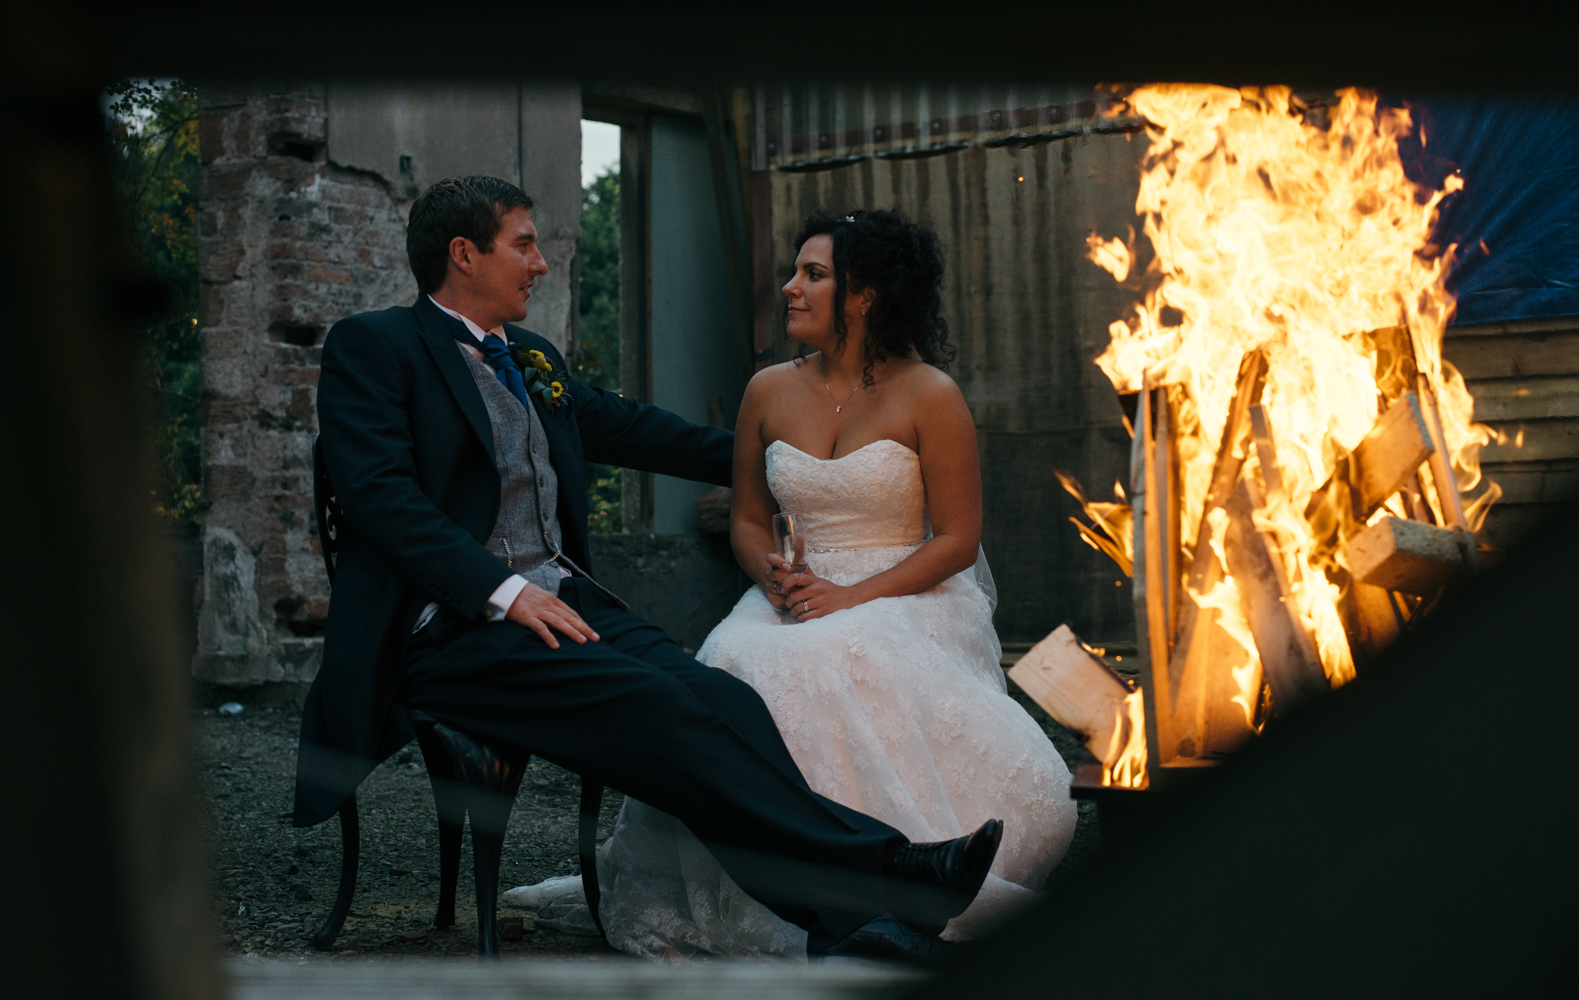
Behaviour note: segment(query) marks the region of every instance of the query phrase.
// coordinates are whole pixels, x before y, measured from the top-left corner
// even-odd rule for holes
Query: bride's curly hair
[[[944,371],[957,354],[948,337],[947,323],[942,314],[941,286],[944,268],[942,245],[934,232],[913,222],[898,210],[857,210],[839,216],[824,208],[808,217],[794,242],[796,255],[808,239],[820,235],[830,235],[836,286],[833,304],[835,331],[841,349],[849,335],[844,315],[847,292],[876,291],[867,322],[863,384],[871,387],[873,367],[893,356],[913,356]],[[796,362],[808,351],[802,344]]]

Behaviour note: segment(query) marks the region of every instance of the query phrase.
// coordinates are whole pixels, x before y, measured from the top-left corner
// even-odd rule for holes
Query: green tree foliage
[[[583,189],[582,233],[578,243],[579,277],[579,324],[577,362],[577,378],[585,384],[617,391],[619,384],[619,358],[620,288],[619,179],[617,168],[610,168]]]
[[[196,523],[201,507],[199,436],[199,336],[197,324],[198,273],[195,216],[199,159],[196,89],[183,81],[125,80],[110,87],[105,94],[106,122],[123,225],[132,246],[135,264],[144,276],[160,282],[168,292],[166,307],[146,331],[143,374],[151,396],[160,482],[154,498],[155,512],[176,521]]]
[[[579,277],[579,327],[575,377],[586,385],[617,392],[619,387],[620,299],[619,176],[617,168],[610,168],[583,189],[582,233],[578,245]],[[618,470],[608,466],[588,464],[589,530],[593,533],[618,533],[621,529],[621,479]]]

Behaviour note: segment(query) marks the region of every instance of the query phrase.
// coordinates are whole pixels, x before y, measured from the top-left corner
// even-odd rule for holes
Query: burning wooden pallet
[[[1278,470],[1276,432],[1261,402],[1269,361],[1260,349],[1244,354],[1191,548],[1185,548],[1180,498],[1179,417],[1186,390],[1183,386],[1151,385],[1125,400],[1132,431],[1129,538],[1113,537],[1125,518],[1103,508],[1083,533],[1104,532],[1104,551],[1133,553],[1133,594],[1141,668],[1136,692],[1101,671],[1066,625],[1035,648],[1009,675],[1061,724],[1088,735],[1088,746],[1103,763],[1102,784],[1146,788],[1171,769],[1209,766],[1260,730],[1270,715],[1286,713],[1335,686],[1309,625],[1297,610],[1279,522],[1298,515],[1309,526],[1329,582],[1339,588],[1343,633],[1354,662],[1363,666],[1391,643],[1448,588],[1479,569],[1476,544],[1447,454],[1433,386],[1416,368],[1408,329],[1390,328],[1367,334],[1376,358],[1379,415],[1369,435],[1336,459],[1334,473],[1295,516]]]
[[[1473,526],[1500,492],[1490,483],[1468,512],[1458,490],[1479,482],[1479,451],[1496,433],[1473,421],[1474,400],[1439,350],[1455,302],[1445,282],[1452,253],[1435,239],[1438,206],[1465,181],[1454,175],[1435,187],[1412,180],[1399,155],[1399,140],[1414,129],[1407,111],[1381,105],[1373,93],[1345,89],[1314,105],[1286,88],[1163,84],[1138,87],[1122,98],[1148,123],[1149,146],[1135,207],[1146,239],[1087,236],[1087,257],[1138,298],[1108,329],[1109,344],[1095,360],[1124,400],[1133,443],[1128,495],[1109,505],[1080,500],[1091,521],[1081,535],[1132,573],[1140,668],[1139,683],[1116,710],[1133,719],[1123,748],[1100,746],[1104,784],[1155,787],[1217,762],[1275,718],[1346,682],[1479,564]],[[1083,675],[1091,668],[1064,643],[1041,658]],[[1110,705],[1114,692],[1093,675],[1064,689],[1100,692],[1099,704]]]

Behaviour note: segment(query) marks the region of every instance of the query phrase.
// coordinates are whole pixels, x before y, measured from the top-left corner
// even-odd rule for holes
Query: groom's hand
[[[578,643],[600,640],[598,634],[582,620],[578,614],[556,596],[532,583],[526,583],[505,615],[508,620],[535,631],[551,649],[559,649],[560,643],[549,628],[557,630]]]

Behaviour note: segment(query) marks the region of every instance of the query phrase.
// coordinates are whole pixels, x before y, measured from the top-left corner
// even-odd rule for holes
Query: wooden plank
[[[1373,428],[1354,448],[1351,482],[1356,520],[1368,518],[1389,496],[1399,491],[1433,452],[1432,440],[1417,394],[1410,391],[1392,403]]]
[[[1221,654],[1235,645],[1216,623],[1216,613],[1205,615],[1187,591],[1181,601],[1169,674],[1175,685],[1173,730],[1177,739],[1172,752],[1189,759],[1217,749],[1226,750],[1238,742],[1237,737],[1212,740],[1212,730],[1232,733],[1234,706],[1222,697],[1221,673],[1230,670]],[[1249,410],[1261,400],[1269,360],[1264,352],[1256,349],[1242,356],[1236,383],[1236,393],[1225,422],[1187,576],[1187,590],[1207,594],[1223,578],[1224,572],[1210,545],[1212,531],[1208,515],[1228,498],[1240,476],[1251,435]]]
[[[1258,403],[1249,408],[1252,437],[1255,444],[1265,490],[1268,495],[1281,494],[1283,489],[1280,472],[1277,467],[1276,456],[1269,417],[1262,406]]]
[[[1544,462],[1579,458],[1579,419],[1556,419],[1514,424],[1494,423],[1489,424],[1505,436],[1506,441],[1502,443],[1492,442],[1482,447],[1481,456],[1482,463],[1521,462]]]
[[[1232,700],[1240,692],[1232,671],[1246,667],[1251,657],[1219,624],[1220,611],[1200,606],[1191,592],[1186,592],[1182,605],[1187,627],[1181,630],[1169,670],[1181,678],[1174,714],[1175,752],[1182,757],[1206,757],[1232,752],[1254,733],[1243,709]],[[1225,577],[1223,569],[1212,549],[1213,524],[1209,521],[1202,525],[1197,551],[1204,552],[1205,573],[1197,592],[1210,593]],[[1259,691],[1259,669],[1250,684]]]
[[[1429,428],[1417,393],[1411,392],[1395,400],[1353,451],[1339,459],[1335,471],[1322,486],[1313,491],[1303,514],[1317,535],[1318,551],[1332,552],[1350,536],[1394,493],[1409,483],[1421,465],[1433,452]]]
[[[1277,712],[1286,713],[1309,699],[1330,689],[1313,643],[1294,608],[1287,578],[1273,541],[1255,527],[1252,514],[1260,504],[1249,481],[1243,479],[1224,506],[1230,517],[1224,544],[1228,572],[1234,577]]]
[[[1487,463],[1482,462],[1482,477],[1496,482],[1504,492],[1497,505],[1533,503],[1561,503],[1579,496],[1579,468],[1575,468],[1571,461],[1547,467]]]
[[[1436,406],[1434,391],[1427,376],[1421,374],[1418,383],[1422,410],[1431,439],[1432,451],[1429,461],[1434,487],[1437,491],[1439,508],[1450,525],[1468,530],[1468,524],[1445,443],[1440,415]]]
[[[1250,436],[1249,407],[1261,402],[1269,361],[1265,351],[1258,349],[1247,352],[1242,358],[1237,376],[1236,392],[1222,433],[1203,512],[1203,520],[1209,510],[1224,505],[1239,479]]]
[[[1164,582],[1163,607],[1165,616],[1164,633],[1168,641],[1170,657],[1179,616],[1179,598],[1182,558],[1180,550],[1180,485],[1178,443],[1175,427],[1175,407],[1168,388],[1158,387],[1153,404],[1153,412],[1155,427],[1156,484],[1161,563],[1161,578]],[[1170,683],[1175,690],[1178,679],[1170,677]]]
[[[1458,369],[1465,379],[1518,378],[1533,376],[1561,376],[1579,374],[1579,332],[1555,332],[1545,335],[1496,337],[1456,338],[1443,343],[1443,356]]]
[[[1385,588],[1351,578],[1338,606],[1356,667],[1363,670],[1395,642],[1401,633],[1402,623],[1391,596]]]
[[[1169,649],[1165,605],[1167,583],[1163,575],[1161,519],[1158,502],[1154,404],[1158,393],[1148,386],[1140,395],[1135,440],[1139,446],[1137,483],[1139,495],[1132,498],[1132,505],[1144,515],[1136,517],[1135,603],[1137,615],[1137,638],[1141,643],[1142,685],[1147,704],[1148,746],[1158,751],[1147,756],[1154,766],[1165,766],[1172,761],[1177,740],[1172,731],[1173,702],[1168,667]]]
[[[1444,332],[1445,342],[1449,344],[1461,339],[1477,337],[1499,337],[1524,335],[1547,336],[1554,333],[1579,332],[1579,317],[1562,317],[1514,320],[1449,326]]]
[[[1480,422],[1507,421],[1524,421],[1579,417],[1579,375],[1570,376],[1480,381],[1466,383],[1475,400],[1474,419]]]
[[[1424,597],[1433,596],[1446,584],[1465,572],[1464,533],[1395,517],[1387,517],[1350,540],[1346,549],[1347,561],[1355,578],[1365,584]]]
[[[1131,447],[1130,478],[1130,499],[1132,507],[1132,550],[1135,554],[1132,578],[1132,606],[1135,617],[1138,673],[1138,680],[1146,701],[1145,725],[1148,754],[1148,779],[1155,781],[1161,760],[1156,687],[1153,681],[1149,616],[1148,612],[1150,580],[1145,556],[1148,514],[1145,449],[1150,446],[1150,405],[1145,402],[1150,392],[1135,393],[1136,400]]]
[[[1035,645],[1018,660],[1008,673],[1010,679],[1062,726],[1080,735],[1088,750],[1102,762],[1110,765],[1127,742],[1128,734],[1124,703],[1130,688],[1079,640],[1065,623]]]
[[[1462,549],[1464,566],[1471,575],[1479,572],[1477,545],[1468,520],[1446,446],[1443,428],[1432,385],[1423,373],[1418,380],[1420,398],[1428,429],[1432,436],[1433,451],[1430,460],[1431,477],[1438,497],[1438,506],[1448,526],[1460,530],[1461,534],[1458,539]]]

